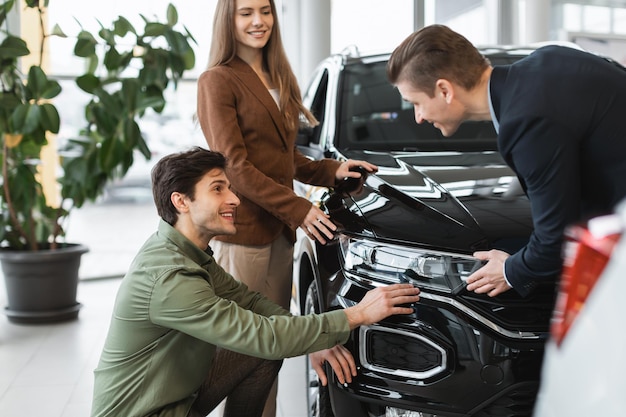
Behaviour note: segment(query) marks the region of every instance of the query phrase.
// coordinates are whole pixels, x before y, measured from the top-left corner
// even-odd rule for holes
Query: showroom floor
[[[81,280],[78,290],[78,300],[83,306],[80,311],[78,320],[48,325],[17,325],[9,322],[5,315],[0,316],[0,417],[18,417],[44,414],[48,417],[87,417],[90,411],[93,382],[93,370],[96,366],[107,330],[114,298],[124,270],[145,238],[156,228],[157,216],[151,203],[141,201],[131,204],[126,202],[101,204],[85,207],[72,214],[72,230],[68,231],[68,240],[74,238],[90,246],[90,252],[84,256],[81,265]],[[286,360],[280,373],[277,417],[302,417],[306,415],[304,359],[300,357]],[[4,310],[6,303],[5,287],[3,281],[0,285],[0,304]]]

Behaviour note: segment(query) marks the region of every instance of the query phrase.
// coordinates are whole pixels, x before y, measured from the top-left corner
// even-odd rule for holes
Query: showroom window
[[[330,52],[337,52],[353,44],[362,52],[390,51],[414,30],[414,19],[419,12],[423,24],[441,23],[448,25],[477,44],[497,44],[507,32],[505,39],[515,43],[523,43],[527,37],[528,25],[536,24],[536,19],[528,14],[528,4],[539,5],[539,12],[549,14],[549,37],[553,40],[574,41],[586,49],[609,56],[626,64],[626,0],[567,1],[563,0],[540,1],[532,0],[330,0],[331,11],[330,34]],[[65,92],[58,99],[64,122],[60,134],[61,139],[76,134],[76,130],[83,125],[80,104],[87,99],[69,78],[81,72],[82,61],[72,57],[74,38],[82,26],[93,33],[97,32],[100,22],[106,26],[121,14],[128,18],[135,25],[142,25],[140,13],[149,17],[156,15],[163,20],[167,6],[170,2],[177,7],[180,19],[198,41],[196,48],[196,66],[180,84],[178,91],[171,91],[165,117],[147,117],[143,127],[155,145],[171,141],[176,132],[184,132],[176,136],[189,142],[173,144],[179,147],[191,144],[204,144],[204,139],[196,124],[192,121],[195,110],[195,85],[197,76],[205,69],[209,50],[214,8],[218,0],[201,2],[185,0],[111,0],[107,2],[86,2],[82,0],[51,0],[48,21],[50,27],[58,23],[70,39],[50,38],[50,69],[61,81]],[[276,0],[281,26],[285,35],[286,6],[309,0]],[[295,57],[290,57],[294,66],[298,65]]]

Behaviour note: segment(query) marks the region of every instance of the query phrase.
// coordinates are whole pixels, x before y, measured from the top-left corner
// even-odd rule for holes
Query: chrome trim
[[[421,292],[420,294],[420,298],[428,299],[448,304],[457,309],[498,333],[509,338],[523,340],[540,340],[548,334],[536,333],[532,332],[514,331],[509,330],[502,327],[459,302],[451,298],[434,294]]]
[[[455,299],[449,297],[428,293],[422,290],[420,293],[420,298],[427,299],[447,304],[458,310],[494,331],[507,338],[526,341],[531,340],[538,340],[547,339],[548,333],[546,332],[540,333],[509,330],[495,323],[486,317],[469,308]],[[355,275],[346,271],[343,271],[346,278],[367,285],[377,287],[388,285],[373,281],[366,278]],[[345,308],[357,304],[351,300],[346,300],[343,296],[339,297],[340,304]]]
[[[404,330],[385,327],[380,325],[368,325],[360,327],[360,333],[359,354],[361,363],[363,367],[369,370],[401,377],[409,378],[419,380],[427,379],[445,371],[447,363],[447,353],[443,348],[424,336]],[[441,363],[430,370],[422,372],[388,368],[370,363],[367,356],[367,341],[369,332],[384,332],[398,334],[415,339],[432,347],[441,353]]]

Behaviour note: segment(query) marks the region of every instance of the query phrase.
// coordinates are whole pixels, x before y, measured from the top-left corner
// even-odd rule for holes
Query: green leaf
[[[196,40],[191,33],[187,27],[183,25],[183,26],[185,30],[186,36],[193,41],[193,43],[197,45],[197,41]]]
[[[111,114],[116,114],[118,120],[122,117],[117,114],[122,114],[127,111],[127,107],[118,95],[122,94],[118,92],[111,94],[107,91],[103,89],[99,89],[95,91],[95,95],[97,96],[100,101],[101,106],[104,107],[105,111]]]
[[[129,32],[136,34],[136,30],[132,25],[125,17],[119,16],[117,20],[114,23],[114,33],[120,37],[124,37]]]
[[[171,30],[166,33],[165,36],[172,52],[176,54],[181,54],[190,49],[191,48],[184,35],[179,32]]]
[[[47,77],[43,70],[38,66],[31,66],[29,70],[28,77],[28,88],[32,94],[32,98],[37,99],[41,96],[41,91],[43,91],[48,81]]]
[[[115,169],[123,159],[124,153],[122,141],[116,135],[105,139],[102,143],[100,150],[98,161],[104,172],[113,172]]]
[[[74,50],[74,54],[79,57],[88,57],[96,53],[95,49],[96,49],[97,42],[93,36],[89,32],[85,31],[81,31],[78,36],[75,46]]]
[[[53,133],[58,133],[60,128],[60,117],[58,112],[56,108],[53,104],[49,103],[45,103],[40,106],[41,110],[41,124],[44,129]]]
[[[186,70],[190,70],[194,68],[196,63],[195,56],[193,49],[190,49],[183,54],[184,67]]]
[[[11,121],[16,130],[22,133],[27,134],[35,132],[40,124],[40,111],[39,106],[28,103],[27,104],[23,104],[16,108],[11,117]]]
[[[92,109],[94,118],[99,131],[105,138],[114,135],[116,130],[119,119],[102,107],[98,106]]]
[[[62,163],[64,174],[59,181],[61,185],[61,194],[62,198],[72,200],[75,207],[81,207],[86,199],[85,190],[87,183],[93,180],[94,176],[94,172],[88,169],[88,165],[87,158],[79,157],[74,158],[63,158]]]
[[[139,94],[140,89],[138,80],[134,79],[125,79],[122,83],[122,87],[121,92],[122,96],[122,100],[126,105],[126,110],[134,113],[134,112],[137,107],[137,98]]]
[[[67,38],[67,36],[63,31],[58,24],[55,24],[53,27],[51,33],[50,31],[50,35],[51,35],[63,38]]]
[[[90,74],[95,74],[99,64],[99,60],[98,55],[94,54],[87,58],[88,61],[87,66],[87,72]]]
[[[81,76],[76,79],[76,85],[84,91],[88,93],[93,94],[95,90],[101,86],[100,79],[94,75],[89,73]]]
[[[44,99],[51,99],[57,96],[62,92],[62,88],[58,81],[54,80],[48,80],[47,84],[45,85],[44,89],[41,94],[41,98]]]
[[[8,0],[1,4],[0,7],[0,25],[1,27],[4,23],[6,19],[7,15],[13,7],[14,5],[14,0]]]
[[[13,36],[7,36],[0,45],[0,59],[12,59],[24,56],[31,54],[26,43],[23,39]]]
[[[116,44],[115,40],[115,36],[113,32],[111,30],[104,28],[102,28],[98,33],[101,38],[109,45],[114,45]]]
[[[124,121],[124,132],[126,145],[127,149],[131,149],[131,150],[135,148],[141,136],[141,132],[139,127],[135,120],[131,118],[126,118]]]
[[[15,133],[24,133],[24,125],[26,117],[28,110],[28,104],[24,104],[20,103],[13,110],[9,118],[9,123],[11,130]]]
[[[8,94],[0,94],[0,109],[11,112],[14,109],[21,103],[21,100],[14,95]]]
[[[168,30],[168,26],[164,25],[165,24],[159,23],[150,22],[145,25],[145,31],[144,36],[147,36],[156,37],[164,35]]]
[[[85,182],[89,178],[90,172],[88,168],[88,159],[81,155],[73,158],[69,158],[64,161],[63,165],[66,176],[77,182]]]
[[[132,51],[128,51],[121,54],[119,63],[119,67],[122,68],[127,68],[133,58],[133,53]]]
[[[169,64],[170,64],[171,76],[176,83],[181,77],[184,72],[186,64],[182,57],[176,55],[172,55]]]
[[[166,101],[163,95],[163,91],[155,86],[151,86],[146,89],[145,94],[142,94],[137,105],[137,111],[143,111],[149,108],[156,110],[166,105]]]
[[[109,71],[114,70],[120,68],[121,57],[120,55],[114,46],[111,46],[104,56],[103,62],[105,66]]]
[[[38,66],[30,66],[28,77],[28,89],[32,96],[31,98],[36,100],[43,99],[50,99],[56,97],[62,90],[60,84],[55,80],[49,80],[44,71]]]
[[[149,148],[145,140],[144,136],[140,132],[140,136],[137,138],[137,142],[136,147],[140,152],[146,159],[146,160],[150,160],[152,156],[152,153]]]
[[[170,3],[167,7],[167,19],[168,25],[172,27],[176,25],[178,21],[178,16],[177,9]]]

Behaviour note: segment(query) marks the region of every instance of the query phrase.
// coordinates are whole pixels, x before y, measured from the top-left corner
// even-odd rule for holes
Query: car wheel
[[[334,417],[330,401],[329,391],[327,386],[322,386],[319,381],[317,374],[311,365],[308,355],[306,361],[306,377],[308,393],[308,413],[309,417]],[[319,313],[318,302],[318,294],[316,285],[312,281],[307,291],[305,301],[305,314]]]

